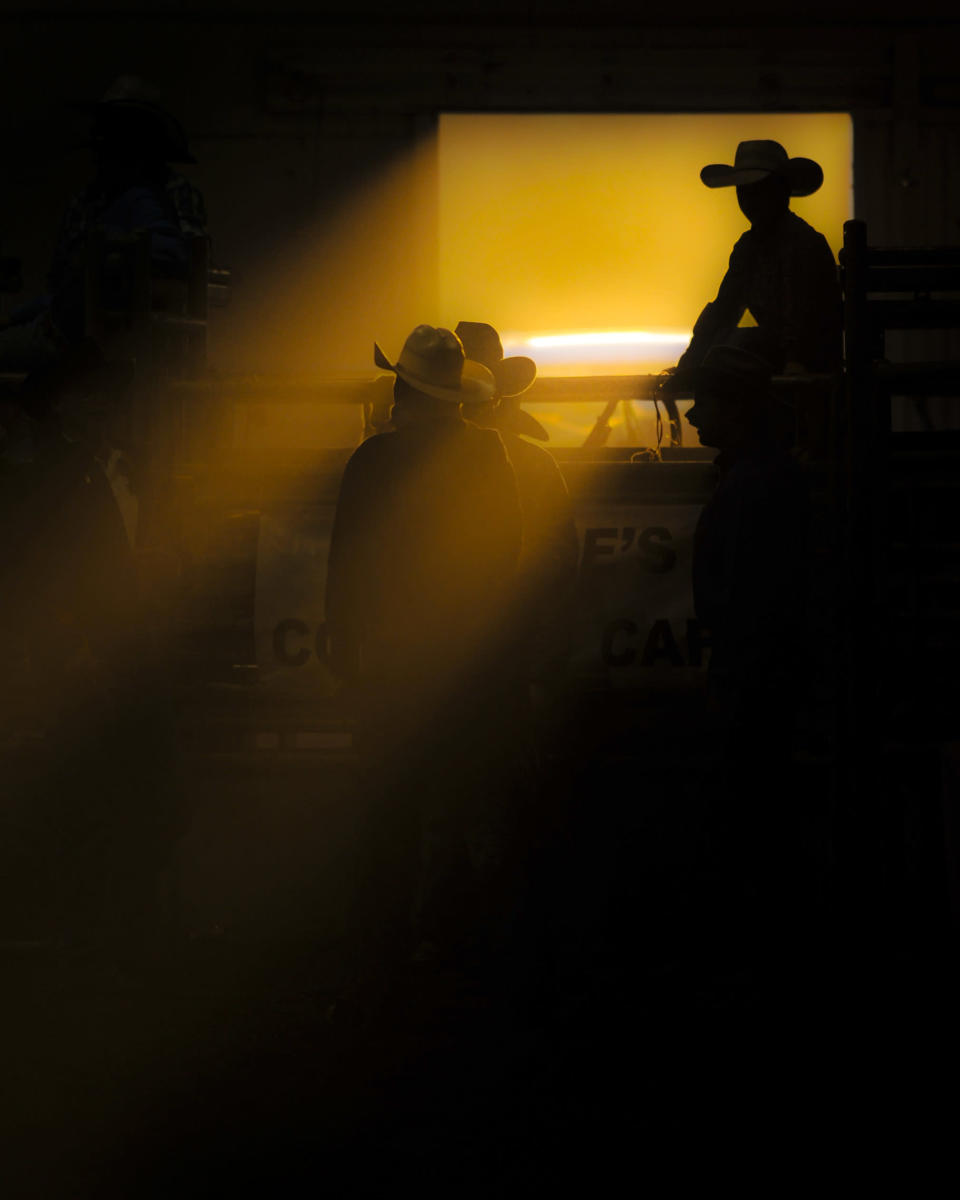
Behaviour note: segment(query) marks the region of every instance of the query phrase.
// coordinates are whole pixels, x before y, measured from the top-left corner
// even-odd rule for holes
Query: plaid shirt
[[[69,204],[61,224],[47,280],[47,293],[18,308],[9,319],[17,324],[38,320],[45,324],[51,337],[71,340],[82,335],[84,316],[82,257],[88,234],[99,227],[107,234],[128,234],[145,229],[151,233],[153,268],[158,275],[185,277],[188,260],[186,238],[199,236],[207,238],[205,204],[199,190],[184,177],[168,169],[161,179],[133,178],[109,189],[96,179],[79,192]],[[112,303],[121,308],[126,302],[123,280],[107,279],[107,289],[113,289]]]
[[[77,261],[90,231],[100,227],[111,233],[131,233],[139,229],[149,229],[160,243],[157,248],[163,256],[187,262],[183,240],[189,237],[207,237],[205,204],[201,193],[190,181],[170,169],[161,191],[152,181],[134,182],[125,191],[107,190],[95,180],[76,195],[68,206],[61,225],[48,277],[49,291],[56,292],[76,268]]]

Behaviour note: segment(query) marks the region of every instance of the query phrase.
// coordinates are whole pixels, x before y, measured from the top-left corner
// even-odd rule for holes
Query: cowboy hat
[[[738,143],[733,165],[721,164],[709,164],[701,169],[700,178],[705,185],[711,188],[731,186],[748,186],[776,173],[785,177],[789,183],[791,196],[800,197],[809,195],[817,191],[823,182],[823,169],[813,160],[801,157],[789,158],[783,146],[773,140],[751,140]]]
[[[149,145],[165,162],[196,163],[195,157],[190,153],[185,132],[180,123],[165,107],[158,89],[136,75],[120,75],[96,102],[81,102],[72,106],[91,112],[93,121],[92,135],[86,144],[94,146],[115,145]]]
[[[533,360],[525,356],[504,357],[501,339],[495,329],[487,323],[460,321],[455,330],[470,358],[484,365],[493,374],[501,402],[497,414],[497,424],[499,428],[544,441],[549,439],[548,431],[532,415],[520,409],[518,397],[530,387],[536,378],[537,368]]]
[[[374,359],[377,366],[394,373],[417,391],[436,398],[454,403],[487,401],[496,395],[496,383],[492,374],[487,368],[466,358],[461,340],[449,330],[420,324],[409,335],[396,362],[392,364],[378,344],[374,343]]]
[[[504,357],[502,343],[498,333],[491,325],[485,323],[460,321],[455,331],[463,344],[465,352],[470,358],[485,365],[495,377],[500,396],[508,398],[520,395],[530,387],[536,378],[537,370],[535,362],[526,356]]]

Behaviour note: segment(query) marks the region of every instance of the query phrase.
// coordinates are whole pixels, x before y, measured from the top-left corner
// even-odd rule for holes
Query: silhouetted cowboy
[[[775,366],[788,372],[831,372],[839,367],[841,352],[841,302],[835,260],[825,237],[789,210],[790,198],[810,195],[819,189],[823,180],[822,168],[810,158],[789,158],[781,144],[764,139],[739,143],[733,165],[713,164],[703,167],[700,178],[708,188],[735,187],[739,206],[752,225],[737,241],[715,300],[705,306],[695,325],[691,342],[677,364],[676,386],[685,386],[712,346],[726,342],[748,309],[767,340],[770,358],[780,359]]]
[[[3,514],[6,539],[0,582],[0,612],[5,630],[26,650],[34,706],[45,731],[60,906],[65,936],[99,955],[129,963],[140,955],[157,914],[154,891],[161,866],[183,826],[182,789],[172,785],[174,715],[167,671],[143,614],[133,555],[118,504],[105,471],[104,454],[113,424],[122,414],[130,370],[90,358],[80,364],[67,358],[31,377],[22,394],[38,427],[31,460],[17,465],[17,498],[8,492]],[[10,466],[0,463],[0,481]]]
[[[517,581],[519,633],[527,648],[530,677],[538,681],[554,675],[561,669],[566,650],[569,609],[576,580],[579,551],[571,504],[564,477],[551,453],[527,439],[547,442],[549,435],[540,422],[520,407],[521,397],[535,381],[537,366],[528,356],[504,357],[501,339],[492,325],[475,322],[460,322],[455,329],[469,358],[486,366],[496,379],[497,391],[488,401],[464,403],[464,415],[475,424],[499,430],[517,478],[523,522],[523,544]]]
[[[460,402],[494,395],[495,381],[486,369],[465,359],[462,343],[450,331],[419,325],[407,340],[400,358],[392,364],[377,346],[376,364],[395,373],[394,430],[368,439],[353,454],[344,472],[332,536],[327,587],[326,618],[335,666],[345,678],[355,674],[406,688],[415,680],[442,689],[482,665],[487,640],[501,627],[504,599],[512,582],[520,544],[519,511],[515,479],[498,433],[468,424],[460,415]]]
[[[510,693],[512,635],[510,605],[521,536],[516,480],[498,433],[464,421],[460,402],[493,397],[496,383],[487,368],[466,360],[460,340],[449,330],[420,325],[410,334],[396,363],[375,346],[376,364],[396,375],[392,431],[370,437],[354,453],[344,471],[331,542],[326,599],[326,617],[333,668],[353,686],[363,752],[372,769],[365,851],[369,859],[362,888],[370,910],[363,919],[367,936],[380,932],[380,957],[403,949],[406,913],[417,890],[417,928],[423,943],[447,944],[469,923],[460,911],[476,894],[475,871],[488,875],[498,864],[481,861],[488,849],[470,831],[486,824],[489,798],[487,767],[498,759],[501,722],[510,718],[502,700]]]
[[[109,235],[148,231],[151,235],[151,267],[154,275],[185,279],[188,265],[187,237],[207,237],[204,201],[196,187],[168,165],[172,163],[195,163],[180,123],[165,109],[155,88],[134,76],[120,76],[96,104],[81,106],[91,109],[92,128],[88,144],[96,165],[93,180],[70,201],[62,221],[48,275],[47,293],[18,308],[0,324],[0,367],[29,370],[54,362],[65,347],[77,342],[84,334],[84,253],[89,233],[98,229]],[[108,307],[121,310],[130,302],[129,285],[123,269],[105,271],[104,297]]]

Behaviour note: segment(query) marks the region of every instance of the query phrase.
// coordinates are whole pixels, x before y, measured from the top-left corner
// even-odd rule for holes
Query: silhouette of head
[[[448,420],[459,415],[459,407],[418,390],[397,375],[394,382],[393,395],[393,406],[390,413],[390,424],[396,429],[416,421],[431,421]]]
[[[476,423],[522,434],[540,440],[548,440],[549,434],[535,418],[520,408],[520,396],[528,390],[536,378],[537,368],[533,360],[525,356],[504,357],[501,339],[495,328],[486,323],[460,321],[456,328],[456,334],[460,338],[468,358],[485,366],[495,378],[497,389],[496,396],[486,403],[465,405],[465,416]]]
[[[790,189],[788,179],[778,171],[753,184],[737,185],[736,190],[738,205],[753,227],[761,230],[770,227],[789,209]]]
[[[701,444],[723,450],[730,449],[769,434],[772,414],[770,399],[771,366],[767,360],[738,345],[720,345],[712,347],[695,374],[694,403],[687,413],[687,420],[697,431]]]
[[[117,78],[92,109],[92,128],[90,144],[99,165],[106,166],[135,162],[156,164],[197,162],[189,150],[185,133],[179,122],[164,108],[159,91],[149,83],[135,76],[124,75]]]
[[[762,139],[739,142],[733,164],[710,164],[701,169],[701,181],[710,188],[736,186],[739,207],[755,227],[762,228],[772,223],[788,209],[790,196],[807,196],[818,190],[823,181],[823,171],[815,161],[803,157],[790,158],[781,143]]]
[[[397,377],[394,390],[395,404],[403,407],[411,416],[438,417],[456,414],[462,401],[480,403],[491,400],[496,395],[496,383],[491,373],[483,366],[466,358],[461,340],[449,330],[420,324],[409,335],[396,362],[392,364],[378,344],[373,347],[376,366],[394,373]]]

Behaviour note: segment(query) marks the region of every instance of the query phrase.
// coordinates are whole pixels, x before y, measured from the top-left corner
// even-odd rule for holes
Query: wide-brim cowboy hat
[[[198,161],[190,152],[185,132],[181,124],[165,107],[158,89],[137,76],[120,75],[98,100],[76,102],[70,106],[92,114],[92,135],[82,144],[99,148],[109,144],[147,147],[165,162],[194,164]]]
[[[382,369],[391,371],[417,391],[432,397],[454,403],[484,402],[493,399],[497,390],[496,382],[491,372],[484,366],[467,358],[461,340],[450,330],[420,324],[409,334],[397,362],[391,362],[378,344],[374,343],[374,362]]]
[[[533,360],[525,356],[504,357],[501,339],[495,328],[487,323],[460,321],[454,331],[460,339],[469,358],[481,363],[491,371],[496,379],[500,396],[506,398],[518,396],[530,388],[537,375],[537,367]]]
[[[809,195],[817,191],[823,182],[823,169],[812,159],[800,157],[790,158],[783,146],[773,140],[752,140],[739,143],[733,164],[709,164],[701,169],[700,178],[705,185],[712,188],[749,185],[760,181],[775,173],[783,176],[789,184],[791,196],[800,197]]]
[[[548,431],[530,414],[520,408],[518,399],[535,381],[537,373],[536,363],[528,356],[514,356],[504,357],[501,339],[495,328],[487,323],[460,321],[455,331],[464,346],[465,352],[472,360],[482,363],[494,376],[501,402],[497,414],[497,428],[545,441],[549,439]]]

